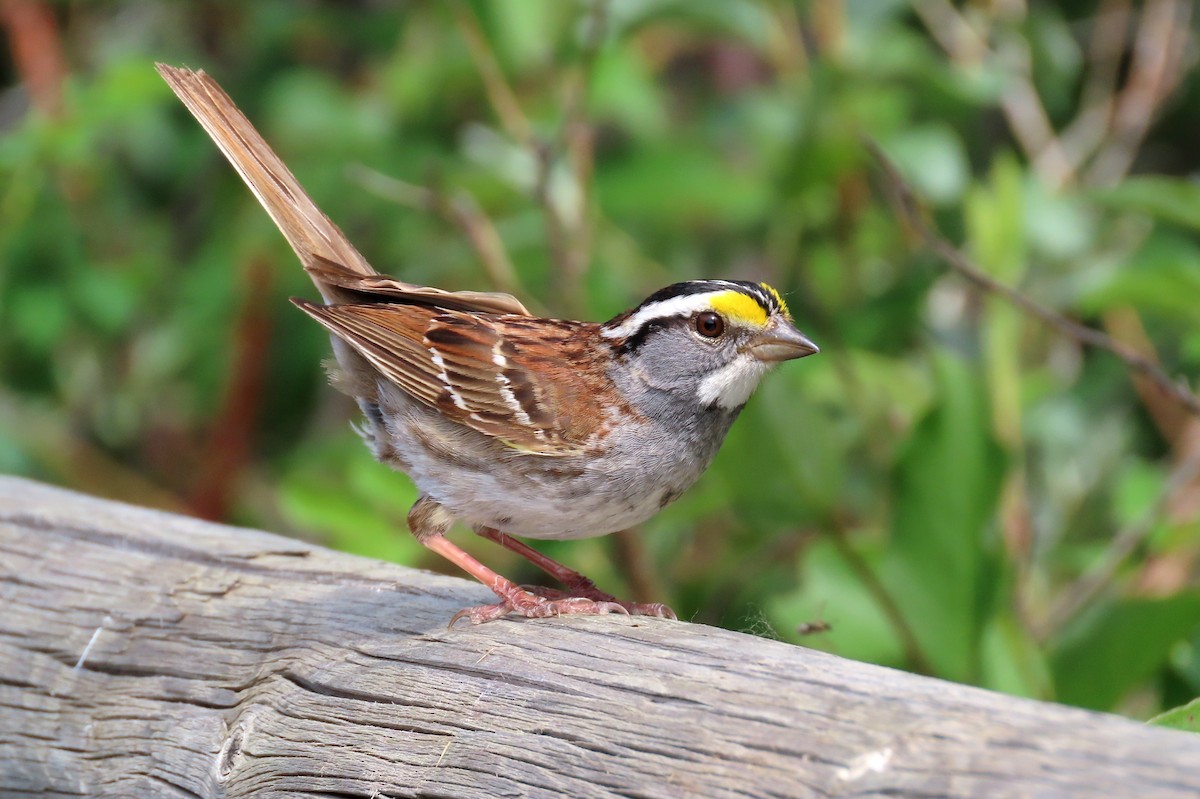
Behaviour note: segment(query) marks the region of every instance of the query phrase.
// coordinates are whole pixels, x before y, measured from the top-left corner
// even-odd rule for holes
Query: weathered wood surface
[[[486,591],[467,582],[339,554],[257,531],[232,528],[103,501],[13,478],[0,478],[0,796],[610,797],[997,796],[1195,796],[1200,794],[1200,737],[1154,729],[1120,718],[1027,701],[845,660],[793,646],[688,623],[611,617],[497,622],[447,631],[446,620],[464,603],[488,600]]]

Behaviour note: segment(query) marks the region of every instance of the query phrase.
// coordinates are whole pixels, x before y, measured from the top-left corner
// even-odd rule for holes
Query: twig
[[[456,20],[467,44],[470,55],[483,81],[489,102],[504,128],[513,139],[528,146],[533,140],[533,129],[521,108],[514,92],[505,79],[496,57],[481,29],[478,20],[468,4],[462,0],[453,3]]]
[[[644,545],[644,538],[637,529],[625,529],[610,536],[610,546],[617,556],[612,560],[615,568],[628,585],[633,596],[645,598],[643,601],[666,597],[667,589],[656,565]]]
[[[594,162],[592,127],[587,118],[587,105],[590,77],[597,57],[606,35],[608,16],[608,0],[592,0],[578,59],[565,82],[562,121],[553,143],[537,146],[534,151],[538,166],[535,196],[543,210],[548,246],[555,269],[558,294],[565,299],[572,313],[582,311],[581,291],[591,248],[592,230],[588,204]],[[553,175],[559,152],[565,156],[578,201],[577,207],[566,210],[553,194]]]
[[[471,243],[493,286],[499,290],[515,294],[521,293],[519,280],[502,240],[492,221],[468,192],[459,192],[452,198],[438,190],[405,182],[358,164],[347,167],[351,177],[365,188],[379,196],[402,205],[434,213],[463,232]]]
[[[1200,452],[1179,465],[1152,504],[1140,517],[1116,535],[1109,546],[1104,560],[1073,583],[1053,602],[1044,620],[1034,629],[1037,637],[1044,641],[1091,602],[1115,577],[1120,565],[1140,547],[1169,508],[1178,492],[1192,484],[1200,475]]]
[[[1081,93],[1080,108],[1075,118],[1062,129],[1060,139],[1068,160],[1076,172],[1103,145],[1110,132],[1121,63],[1123,57],[1131,13],[1130,0],[1104,0],[1093,18],[1091,35],[1087,53],[1088,68],[1085,85]]]
[[[1145,136],[1163,101],[1178,84],[1183,70],[1182,57],[1189,34],[1190,3],[1180,3],[1176,0],[1151,0],[1144,6],[1134,47],[1130,75],[1116,103],[1112,132],[1108,144],[1097,155],[1086,176],[1089,185],[1111,185],[1127,173]]]
[[[533,147],[537,168],[533,196],[542,211],[546,235],[546,241],[550,254],[551,261],[556,267],[554,274],[557,281],[558,294],[569,304],[576,304],[577,296],[573,290],[575,283],[574,277],[582,271],[578,265],[577,254],[572,246],[572,231],[554,198],[552,188],[555,160],[555,150],[547,143],[541,142]],[[577,312],[579,308],[571,308],[571,312]]]
[[[835,530],[828,536],[835,548],[873,598],[898,634],[905,656],[913,671],[920,674],[931,675],[936,673],[932,663],[925,654],[915,633],[888,589],[869,565],[849,543],[841,530]]]
[[[1041,177],[1052,187],[1060,187],[1073,180],[1074,170],[1057,136],[1030,76],[1030,59],[1027,46],[1023,42],[1011,41],[998,53],[989,48],[986,35],[977,31],[949,0],[921,0],[912,6],[928,30],[952,59],[966,66],[975,66],[987,61],[1006,63],[1012,70],[1011,79],[1000,98],[1001,109],[1015,137]]]
[[[1088,346],[1107,351],[1122,361],[1132,371],[1143,376],[1166,394],[1172,397],[1195,415],[1200,415],[1200,401],[1183,380],[1176,382],[1155,362],[1102,332],[1078,323],[1038,303],[1016,290],[998,282],[986,274],[966,255],[935,230],[925,218],[919,200],[892,162],[874,140],[864,139],[865,145],[876,160],[885,178],[893,205],[906,225],[916,234],[924,245],[967,281],[984,291],[1001,297],[1027,314],[1038,319],[1059,332]]]

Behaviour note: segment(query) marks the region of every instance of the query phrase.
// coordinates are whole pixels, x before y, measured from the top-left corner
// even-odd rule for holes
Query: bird
[[[529,618],[616,613],[677,618],[664,603],[619,601],[578,572],[549,558],[520,539],[576,539],[613,533],[646,521],[690,488],[711,463],[732,424],[764,376],[781,362],[814,354],[820,349],[796,327],[782,294],[764,282],[716,279],[689,280],[663,288],[605,323],[535,317],[509,293],[446,290],[412,284],[377,272],[305,192],[294,176],[214,79],[204,72],[159,63],[158,72],[217,145],[282,232],[322,297],[322,303],[293,297],[296,306],[330,332],[335,361],[330,368],[330,383],[356,401],[363,415],[358,431],[376,459],[409,476],[421,493],[406,518],[416,539],[491,589],[498,602],[461,609],[450,620],[479,624],[510,615]],[[446,534],[456,521],[528,560],[565,586],[561,589],[513,583],[449,540]]]

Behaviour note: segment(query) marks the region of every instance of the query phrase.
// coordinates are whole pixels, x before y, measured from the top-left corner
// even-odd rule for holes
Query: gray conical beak
[[[781,317],[775,317],[768,326],[747,348],[749,352],[761,361],[768,362],[776,362],[799,358],[818,353],[820,349],[801,332]]]

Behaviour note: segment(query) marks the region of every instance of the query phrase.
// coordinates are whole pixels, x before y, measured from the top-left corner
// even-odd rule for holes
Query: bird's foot
[[[552,598],[520,588],[515,588],[502,597],[503,601],[494,604],[465,608],[453,616],[448,626],[452,627],[461,619],[466,618],[473,624],[479,624],[494,620],[513,613],[528,618],[542,618],[569,615],[600,615],[612,613],[628,614],[627,609],[617,602],[599,601],[584,597],[564,596]]]
[[[566,591],[549,587],[530,585],[521,586],[528,591],[549,599],[585,598],[598,602],[620,605],[628,615],[650,616],[677,620],[677,616],[671,608],[661,603],[646,603],[626,602],[596,588],[594,584],[585,578],[587,585],[572,585]]]
[[[594,589],[583,596],[577,594],[543,586],[514,586],[514,590],[501,594],[503,601],[493,604],[466,608],[455,614],[450,623],[451,628],[461,619],[467,619],[473,624],[480,624],[513,614],[529,618],[541,618],[570,615],[602,615],[614,613],[676,619],[676,614],[668,607],[660,603],[637,603],[620,601],[607,594]]]

